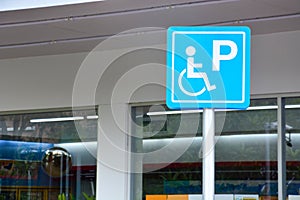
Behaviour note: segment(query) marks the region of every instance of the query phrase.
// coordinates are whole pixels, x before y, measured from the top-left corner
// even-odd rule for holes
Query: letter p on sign
[[[220,71],[220,61],[225,60],[230,60],[236,57],[238,50],[236,43],[230,40],[213,40],[213,55],[212,60],[213,58],[213,68],[212,66],[213,71]],[[221,52],[221,48],[222,46],[226,46],[230,47],[230,52],[231,53],[222,55]]]

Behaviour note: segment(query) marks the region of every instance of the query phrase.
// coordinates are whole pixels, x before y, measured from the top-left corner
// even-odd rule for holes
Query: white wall
[[[0,60],[0,111],[32,109],[41,108],[63,107],[71,105],[72,88],[74,79],[81,62],[84,58],[84,54],[75,54],[71,55],[61,55],[23,58],[14,59]]]
[[[275,93],[298,92],[300,91],[300,44],[300,31],[295,31],[293,32],[285,32],[273,34],[265,35],[254,36],[252,42],[253,49],[252,47],[251,72],[251,93],[254,94]]]
[[[0,60],[0,111],[18,110],[42,108],[64,107],[72,105],[72,91],[76,74],[87,53],[78,53],[76,54],[70,54],[12,59]],[[300,58],[299,54],[300,50],[300,31],[286,32],[273,34],[253,36],[252,43],[251,76],[251,94],[266,94],[292,92],[300,92],[300,65]],[[135,81],[131,83],[131,87],[135,86],[141,86],[143,80],[157,83],[151,84],[135,90],[135,94],[131,97],[131,102],[156,101],[164,100],[164,86],[159,85],[165,83],[165,72],[163,66],[155,65],[152,69],[148,66],[143,68],[148,72],[134,77]],[[120,64],[120,58],[116,62],[117,67],[112,67],[106,73],[106,79],[107,83],[103,85],[106,92],[110,92],[116,82],[132,67],[130,63],[139,64],[146,64],[144,60],[163,64],[165,61],[164,52],[160,52],[159,48],[163,48],[165,40],[163,36],[155,36],[157,39],[154,43],[162,45],[150,54],[140,58],[142,61],[138,63],[138,57],[134,54],[125,59]],[[104,95],[98,94],[97,103],[110,103],[109,98],[103,99]],[[119,90],[126,93],[130,84],[123,84],[125,90]],[[99,68],[104,66],[99,62]],[[84,104],[90,102],[81,102]]]

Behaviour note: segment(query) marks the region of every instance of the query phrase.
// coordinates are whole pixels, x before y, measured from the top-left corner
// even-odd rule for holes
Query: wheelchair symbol
[[[200,63],[195,63],[194,60],[194,56],[196,52],[196,51],[195,47],[191,46],[188,46],[185,51],[188,57],[187,58],[187,69],[184,69],[180,74],[178,78],[178,81],[179,87],[183,93],[184,93],[189,96],[197,96],[202,95],[207,89],[207,91],[211,91],[216,89],[216,87],[215,85],[211,85],[207,75],[206,72],[195,72],[194,69],[197,68],[202,68],[204,64]],[[190,92],[188,91],[183,87],[182,80],[185,73],[187,73],[187,78],[196,78],[203,79],[204,81],[205,86],[200,90],[197,92]]]

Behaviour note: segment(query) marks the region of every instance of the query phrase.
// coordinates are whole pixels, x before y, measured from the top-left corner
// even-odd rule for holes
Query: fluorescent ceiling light
[[[273,105],[269,106],[257,106],[249,107],[245,110],[267,110],[276,109],[279,107],[276,105]]]
[[[162,111],[148,112],[147,114],[148,116],[163,115],[179,114],[188,114],[197,113],[201,113],[204,111],[202,110],[178,110],[174,111]]]
[[[162,111],[148,112],[147,115],[150,116],[163,115],[180,114],[188,114],[197,113],[201,113],[203,112],[202,108],[200,111],[200,109],[198,110],[184,110],[166,111]],[[272,105],[268,106],[256,106],[248,107],[246,110],[271,110],[278,109],[278,106],[276,105]],[[244,111],[244,110],[230,109],[217,109],[214,111],[218,112],[225,111],[227,112],[232,111]],[[298,105],[286,105],[285,108],[288,109],[296,108],[300,108],[300,104]]]
[[[32,123],[47,122],[53,122],[68,121],[82,120],[85,118],[83,117],[79,116],[81,117],[68,117],[52,118],[36,119],[31,119],[30,122]]]
[[[26,9],[39,8],[48,7],[65,5],[76,4],[92,2],[97,2],[102,1],[104,0],[1,0],[0,9],[0,11],[4,11],[21,10]]]
[[[90,119],[98,119],[98,116],[96,115],[92,116],[88,116],[85,118]]]
[[[298,105],[286,105],[285,108],[287,109],[300,108],[300,104]]]
[[[147,114],[148,116],[161,115],[179,114],[188,114],[197,113],[201,113],[204,111],[201,109],[197,110],[184,110],[168,111],[164,111],[148,112]],[[277,106],[257,106],[255,107],[248,107],[247,110],[258,110],[273,109],[277,109]],[[233,109],[215,109],[216,112],[227,111],[239,111],[241,110]],[[243,111],[242,109],[241,111]]]
[[[29,126],[25,128],[25,131],[35,131],[35,126]],[[7,126],[6,131],[11,132],[15,131],[14,130],[14,128],[12,127],[8,127]],[[0,131],[3,131],[5,129],[1,128],[0,127]],[[18,132],[20,129],[20,127],[18,127]]]
[[[54,122],[69,121],[84,120],[85,118],[82,116],[78,116],[74,117],[65,117],[51,118],[47,118],[35,119],[31,119],[30,122],[32,123],[49,122]],[[94,119],[98,119],[98,116],[96,115],[92,115],[90,116],[86,116],[86,119],[89,119],[89,120]]]

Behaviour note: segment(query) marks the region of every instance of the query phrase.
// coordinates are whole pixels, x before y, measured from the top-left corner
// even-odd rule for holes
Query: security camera
[[[291,133],[292,132],[288,131],[288,137],[286,137],[286,144],[288,147],[292,147],[291,137]]]
[[[288,141],[287,139],[286,144],[288,147],[292,147],[292,145],[291,141]]]

